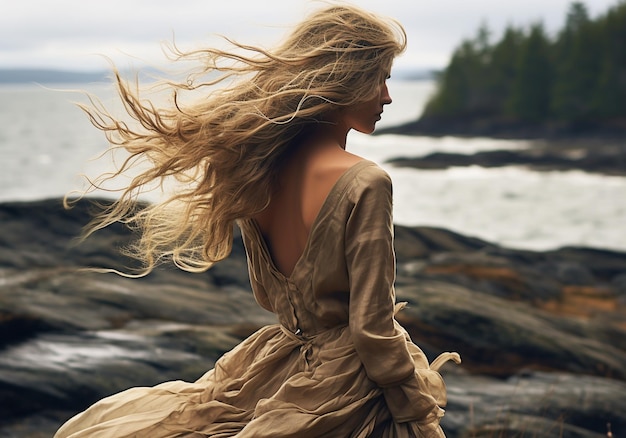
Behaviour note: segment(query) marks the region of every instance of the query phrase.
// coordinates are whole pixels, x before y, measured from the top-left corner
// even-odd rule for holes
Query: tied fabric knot
[[[408,305],[408,302],[399,302],[394,305],[394,317]]]
[[[308,341],[300,346],[300,356],[303,360],[305,364],[305,370],[308,371],[310,370],[309,360],[312,349],[312,341]]]
[[[305,365],[305,371],[310,369],[309,363],[310,359],[310,355],[312,351],[313,346],[313,342],[316,336],[312,336],[308,337],[303,336],[301,329],[297,328],[295,332],[293,332],[281,325],[280,327],[284,334],[292,340],[300,344],[299,351],[300,349],[300,355]]]
[[[450,360],[457,364],[461,364],[461,358],[459,354],[455,352],[445,352],[436,357],[430,365],[430,368],[435,371],[438,371],[444,364]]]
[[[461,358],[459,354],[455,352],[443,352],[433,360],[429,366],[432,371],[438,371],[446,362],[451,361],[457,364],[461,364]],[[408,302],[397,302],[394,307],[394,317],[408,305]]]

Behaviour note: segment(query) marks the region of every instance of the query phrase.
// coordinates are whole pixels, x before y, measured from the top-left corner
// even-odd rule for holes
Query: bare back
[[[260,214],[254,217],[262,233],[276,267],[286,278],[290,275],[305,249],[309,234],[317,216],[333,186],[346,170],[363,159],[342,149],[338,144],[330,142],[320,142],[304,147],[293,155],[285,165],[279,179],[279,185],[275,188],[270,205]]]

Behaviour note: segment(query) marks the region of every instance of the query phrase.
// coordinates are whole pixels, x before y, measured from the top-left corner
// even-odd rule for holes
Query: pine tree
[[[491,83],[489,76],[490,69],[491,47],[489,40],[490,31],[485,23],[479,29],[475,38],[471,40],[466,40],[456,49],[448,66],[440,78],[438,91],[427,105],[424,113],[428,115],[444,115],[457,117],[459,116],[489,113],[490,109],[490,101],[489,90]]]
[[[581,2],[574,2],[571,6],[568,14],[565,28],[556,44],[557,50],[557,60],[556,65],[557,73],[553,92],[551,108],[553,114],[557,119],[573,123],[580,123],[591,118],[593,111],[592,97],[597,87],[599,74],[602,66],[602,48],[598,23],[594,23],[589,19],[586,7]]]
[[[604,18],[600,20],[599,26],[601,33],[600,37],[603,50],[602,55],[602,63],[596,86],[593,91],[592,108],[593,115],[598,119],[613,120],[620,118],[626,118],[626,3],[622,3],[622,5],[611,9]]]
[[[490,95],[492,100],[493,112],[496,116],[510,115],[507,103],[512,91],[518,72],[518,60],[522,44],[524,40],[524,35],[522,31],[508,25],[500,42],[493,48],[490,65],[491,74]]]
[[[470,85],[468,76],[470,68],[471,60],[474,56],[474,50],[471,42],[465,41],[461,45],[454,53],[448,66],[439,79],[438,90],[432,99],[425,107],[424,114],[431,116],[458,116],[466,113],[469,96]]]
[[[511,114],[524,121],[537,122],[543,120],[549,115],[550,107],[550,93],[553,75],[548,42],[542,24],[538,23],[532,26],[528,36],[522,44],[517,62],[517,74],[513,82],[512,91],[509,101]]]

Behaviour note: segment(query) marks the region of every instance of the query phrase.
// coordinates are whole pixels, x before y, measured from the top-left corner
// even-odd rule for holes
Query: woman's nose
[[[384,84],[381,90],[381,94],[380,98],[383,105],[391,104],[392,100],[388,89],[387,84]]]

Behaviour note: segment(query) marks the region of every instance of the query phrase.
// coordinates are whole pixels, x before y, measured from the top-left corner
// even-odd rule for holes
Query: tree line
[[[423,117],[447,118],[475,120],[488,119],[504,122],[517,122],[571,127],[575,126],[610,125],[626,128],[626,0],[620,0],[618,4],[596,19],[591,19],[584,2],[573,2],[569,7],[563,28],[552,38],[548,37],[541,21],[524,28],[508,26],[499,41],[492,43],[487,25],[483,24],[474,38],[463,41],[453,54],[448,66],[439,76],[437,90],[425,107]]]

